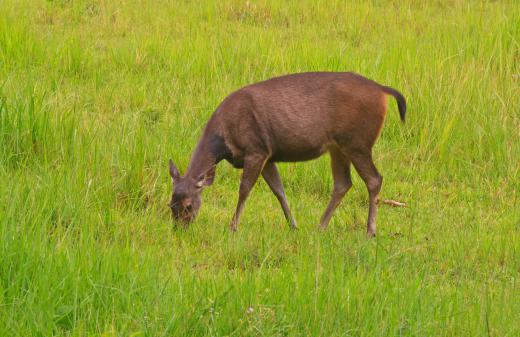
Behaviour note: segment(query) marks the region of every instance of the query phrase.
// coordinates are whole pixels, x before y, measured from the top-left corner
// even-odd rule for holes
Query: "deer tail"
[[[403,122],[405,121],[406,109],[406,101],[403,95],[398,91],[390,87],[385,86],[381,86],[383,91],[387,94],[394,96],[397,102],[399,112],[401,121]]]

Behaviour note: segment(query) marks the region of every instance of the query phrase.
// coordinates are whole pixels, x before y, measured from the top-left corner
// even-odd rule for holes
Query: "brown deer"
[[[226,97],[210,118],[191,158],[186,174],[182,177],[170,158],[169,169],[174,188],[170,206],[174,218],[183,221],[186,226],[194,219],[201,205],[201,190],[213,182],[216,164],[225,159],[235,167],[243,169],[240,184],[238,202],[231,224],[231,230],[236,231],[246,199],[261,174],[277,198],[292,229],[298,228],[288,205],[281,180],[275,163],[305,161],[319,157],[326,152],[330,153],[334,186],[330,201],[321,219],[319,227],[325,229],[341,200],[352,185],[350,167],[352,163],[367,186],[369,197],[369,209],[366,235],[373,236],[376,231],[377,197],[382,185],[382,178],[372,161],[372,148],[381,130],[387,109],[386,95],[392,95],[396,99],[401,119],[404,123],[406,108],[405,98],[397,90],[377,83],[354,73],[315,72],[288,75],[271,79],[244,87]]]

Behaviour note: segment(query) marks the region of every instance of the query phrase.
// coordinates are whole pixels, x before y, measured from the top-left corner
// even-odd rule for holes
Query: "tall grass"
[[[20,1],[4,0],[0,7],[0,336],[165,336],[174,335],[473,336],[486,335],[515,336],[520,334],[520,174],[520,8],[515,2],[415,1],[380,1],[218,2]],[[166,167],[169,157],[183,169],[207,119],[224,96],[246,84],[285,73],[316,70],[355,71],[402,91],[410,104],[406,125],[400,125],[395,104],[391,101],[385,127],[374,150],[377,165],[384,177],[382,196],[407,202],[409,208],[380,207],[378,239],[367,241],[364,236],[367,211],[366,191],[359,177],[324,234],[314,229],[328,200],[332,185],[328,159],[280,166],[289,201],[301,228],[291,234],[276,201],[263,181],[257,185],[248,202],[239,231],[232,235],[227,229],[235,205],[240,172],[223,163],[218,168],[216,183],[205,192],[200,218],[186,231],[174,231],[166,205],[171,189]]]

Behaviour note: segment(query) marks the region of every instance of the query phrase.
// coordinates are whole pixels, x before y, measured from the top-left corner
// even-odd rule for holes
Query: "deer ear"
[[[169,172],[173,183],[176,183],[180,178],[180,174],[177,168],[174,164],[172,160],[170,158],[169,163]]]
[[[216,166],[212,166],[206,173],[200,176],[199,177],[197,183],[196,181],[196,186],[200,188],[205,186],[209,186],[213,183],[215,175],[216,170]]]

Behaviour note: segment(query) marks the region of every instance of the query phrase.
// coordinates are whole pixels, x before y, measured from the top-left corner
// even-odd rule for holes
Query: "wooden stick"
[[[397,201],[389,199],[385,199],[381,202],[384,204],[389,205],[395,207],[407,207],[407,204],[402,202]]]

